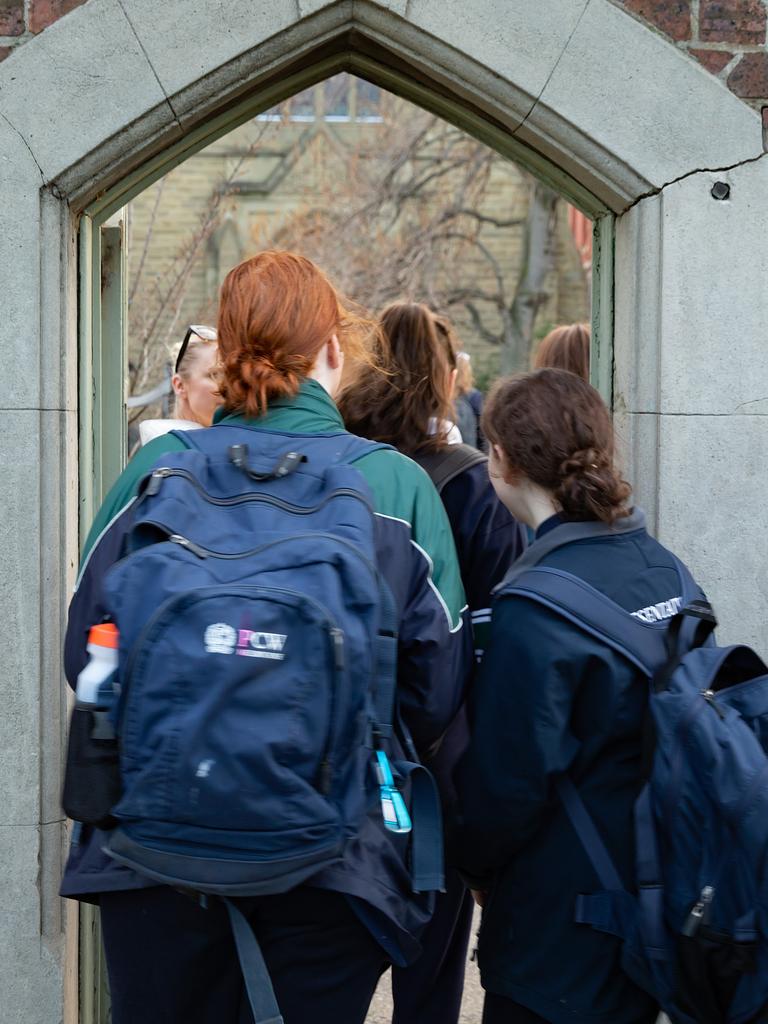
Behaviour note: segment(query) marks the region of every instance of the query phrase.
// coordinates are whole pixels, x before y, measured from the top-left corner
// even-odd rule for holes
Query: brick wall
[[[8,56],[15,48],[42,31],[49,25],[76,7],[81,5],[86,0],[0,0],[0,61]]]
[[[762,112],[764,125],[768,131],[768,50],[766,46],[766,25],[768,17],[768,0],[611,0],[614,4],[660,32],[727,85],[729,89],[746,102]]]

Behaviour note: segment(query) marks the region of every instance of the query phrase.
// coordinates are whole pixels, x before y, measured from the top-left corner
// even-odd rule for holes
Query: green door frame
[[[610,210],[572,177],[492,122],[449,96],[442,95],[415,80],[360,53],[339,53],[272,83],[193,130],[99,196],[81,213],[79,225],[79,387],[80,489],[79,514],[81,546],[106,491],[126,462],[125,384],[127,368],[126,274],[123,225],[111,220],[130,200],[191,156],[261,112],[343,70],[370,81],[440,116],[540,178],[594,221],[592,313],[592,380],[610,406],[612,402],[613,350],[613,273],[614,217]],[[89,905],[81,910],[80,1024],[108,1024],[109,1008],[97,912]]]

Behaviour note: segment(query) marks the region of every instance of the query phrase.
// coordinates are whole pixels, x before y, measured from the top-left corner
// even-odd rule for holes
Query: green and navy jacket
[[[354,461],[373,495],[378,567],[394,595],[399,617],[398,698],[400,711],[419,751],[427,751],[440,740],[463,703],[472,660],[472,637],[453,538],[442,502],[423,469],[395,450],[378,448]],[[107,570],[121,555],[140,483],[163,455],[188,447],[182,433],[157,437],[138,452],[108,493],[86,540],[77,585],[70,608],[65,647],[65,672],[72,687],[87,659],[86,644],[89,627],[105,615],[100,586]],[[371,926],[395,936],[388,944],[395,959],[417,952],[412,937],[426,917],[425,905],[412,895],[402,850],[382,828],[377,836],[366,835],[351,852],[345,865],[314,882],[364,901]],[[338,434],[345,429],[335,404],[320,384],[306,379],[296,397],[274,401],[265,415],[256,420],[218,410],[214,423],[235,425],[288,437]],[[99,836],[85,828],[70,852],[61,894],[95,900],[99,893],[144,887],[148,881],[109,860],[101,851]]]

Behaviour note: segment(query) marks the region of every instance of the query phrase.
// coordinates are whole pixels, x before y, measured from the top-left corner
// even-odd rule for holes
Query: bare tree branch
[[[146,280],[146,263],[154,235],[163,211],[162,201],[167,183],[172,187],[173,171],[162,180],[151,209],[138,268],[132,276],[128,299],[131,364],[129,375],[130,394],[143,393],[157,383],[168,357],[169,346],[188,296],[190,280],[202,256],[207,242],[219,225],[226,206],[232,202],[231,192],[247,160],[257,154],[267,131],[275,130],[270,123],[256,122],[254,135],[247,146],[239,151],[239,155],[224,179],[215,184],[192,232],[183,240],[176,253],[150,280]],[[138,406],[129,415],[129,423],[143,416],[145,410]]]
[[[468,310],[474,328],[487,343],[497,346],[503,341],[502,336],[489,331],[485,325],[477,308],[472,302],[464,302],[464,306]]]
[[[130,306],[141,283],[143,271],[153,235],[158,212],[167,180],[167,175],[161,179],[156,192],[153,208],[150,215],[149,226],[145,236],[140,259],[137,267],[133,275],[133,279],[128,298],[128,305]]]

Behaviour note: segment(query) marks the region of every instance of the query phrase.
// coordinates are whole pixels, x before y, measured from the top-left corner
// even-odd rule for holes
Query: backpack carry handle
[[[228,454],[230,462],[238,468],[243,470],[249,478],[257,482],[265,482],[271,480],[284,478],[296,471],[303,462],[307,461],[306,456],[300,453],[291,451],[282,455],[271,471],[266,473],[259,473],[249,467],[248,462],[248,444],[241,443],[228,447]]]
[[[667,660],[654,675],[652,682],[653,692],[658,693],[667,689],[672,675],[677,669],[686,653],[705,644],[713,633],[717,625],[717,620],[711,605],[707,600],[699,599],[687,603],[671,620],[666,632]],[[685,628],[688,620],[697,620],[692,635]]]
[[[697,599],[686,603],[671,620],[667,628],[665,640],[667,652],[667,659],[651,677],[651,689],[653,693],[658,694],[668,689],[671,678],[688,652],[704,645],[713,633],[718,623],[711,604],[703,599]],[[649,703],[645,712],[642,732],[641,765],[642,776],[645,781],[649,780],[652,772],[657,740],[655,723]],[[685,630],[687,636],[682,636],[686,623],[691,620],[697,620],[692,637],[689,630]]]

